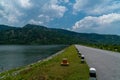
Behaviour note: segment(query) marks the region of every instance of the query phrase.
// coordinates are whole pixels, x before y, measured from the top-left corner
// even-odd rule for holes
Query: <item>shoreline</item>
[[[21,71],[29,69],[30,67],[38,63],[42,62],[47,61],[60,54],[64,52],[65,48],[61,50],[50,56],[43,59],[37,61],[33,63],[29,64],[25,66],[18,67],[8,70],[1,72],[0,73],[1,74],[5,72],[8,72],[8,74],[6,75],[0,76],[0,79],[4,79],[2,78],[9,76],[10,75],[9,72],[8,71],[15,69],[16,69],[17,70],[15,71],[12,72],[12,76],[15,76],[21,72]],[[17,69],[22,68],[20,67],[24,67],[22,69],[18,70]]]
[[[27,65],[28,66],[34,65],[34,64],[42,62],[47,61],[60,54],[64,52],[65,49],[63,49],[54,54],[43,59],[39,60],[38,61]]]
[[[89,69],[87,64],[85,63],[81,63],[81,59],[78,55],[78,53],[75,46],[73,45],[71,46],[70,46],[59,51],[52,55],[48,57],[31,64],[26,66],[11,70],[8,71],[1,74],[0,75],[0,80],[59,80],[57,79],[62,80],[77,80],[81,79],[84,80],[88,80],[89,76],[88,73],[89,75]],[[68,66],[61,66],[60,64],[64,57],[65,57],[69,60],[67,61],[71,64]]]
[[[47,45],[39,46],[35,46],[35,49],[34,46],[27,46],[23,45],[25,46],[20,46],[18,45],[16,49],[16,45],[11,45],[6,47],[5,44],[2,49],[2,46],[0,51],[1,53],[1,57],[0,61],[1,59],[0,63],[1,61],[0,68],[0,73],[1,73],[18,68],[27,66],[33,64],[37,62],[39,62],[43,60],[48,58],[48,57],[52,56],[62,50],[68,46],[62,45]],[[33,50],[28,51],[26,51],[30,49],[33,48]],[[2,54],[3,49],[4,51]],[[6,49],[9,48],[11,49]],[[8,56],[11,55],[10,57]],[[5,52],[6,54],[4,54]],[[35,56],[34,54],[35,52]],[[7,58],[6,56],[7,55]],[[27,55],[29,56],[26,56]]]

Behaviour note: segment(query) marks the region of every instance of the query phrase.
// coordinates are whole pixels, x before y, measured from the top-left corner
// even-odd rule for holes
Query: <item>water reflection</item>
[[[14,68],[21,66],[23,66],[37,61],[44,58],[49,56],[64,48],[65,47],[67,46],[63,45],[54,45],[38,46],[27,46],[11,45],[2,45],[4,46],[0,46],[0,71],[8,70]]]

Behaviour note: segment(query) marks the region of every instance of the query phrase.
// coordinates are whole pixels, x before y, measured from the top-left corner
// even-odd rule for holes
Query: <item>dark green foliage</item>
[[[22,28],[10,27],[3,25],[0,26],[0,44],[70,44],[78,42],[81,42],[77,39],[75,39],[71,37],[71,36],[60,32],[59,29],[52,29],[41,26],[28,24],[29,25],[26,25]]]
[[[43,26],[29,24],[25,25],[25,26],[21,28],[2,25],[0,25],[0,44],[80,44],[96,47],[103,49],[108,49],[116,51],[120,51],[120,36],[114,35],[106,35],[94,34],[82,33],[78,33],[74,32],[61,29],[49,28]]]

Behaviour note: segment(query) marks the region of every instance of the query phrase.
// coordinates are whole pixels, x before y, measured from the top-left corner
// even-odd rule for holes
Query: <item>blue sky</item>
[[[20,27],[25,25],[29,23],[31,24],[35,24],[47,26],[47,27],[60,28],[70,30],[82,33],[91,33],[110,34],[115,34],[120,35],[120,0],[0,0],[0,24],[10,25],[13,26]]]

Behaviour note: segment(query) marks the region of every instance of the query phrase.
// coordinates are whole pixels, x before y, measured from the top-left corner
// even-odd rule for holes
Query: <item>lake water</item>
[[[28,46],[24,45],[25,46],[21,45],[1,45],[0,48],[0,72],[11,69],[18,67],[27,65],[33,63],[37,61],[45,58],[61,50],[67,46],[64,45],[47,45],[41,46],[43,45],[39,46],[30,46],[26,45]]]

